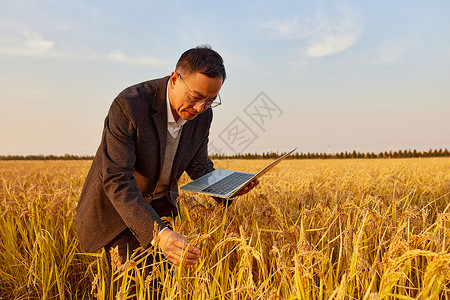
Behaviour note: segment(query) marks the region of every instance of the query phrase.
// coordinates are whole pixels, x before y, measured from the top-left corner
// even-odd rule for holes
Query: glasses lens
[[[189,102],[192,105],[196,105],[196,103],[201,102],[201,103],[205,108],[209,108],[209,107],[213,108],[218,106],[222,103],[218,101],[210,102],[205,101],[198,99],[190,99]]]
[[[211,103],[210,107],[213,108],[218,106],[221,105],[221,99],[220,94],[217,94],[217,97],[214,102]]]

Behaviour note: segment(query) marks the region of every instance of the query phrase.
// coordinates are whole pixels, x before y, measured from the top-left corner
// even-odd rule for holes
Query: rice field
[[[156,279],[161,283],[161,292],[164,299],[450,299],[450,158],[430,158],[424,159],[324,160],[286,160],[263,178],[258,188],[241,197],[228,209],[223,208],[207,197],[184,192],[180,195],[181,207],[180,217],[173,221],[174,229],[186,236],[203,251],[199,262],[192,268],[177,267],[162,261],[154,264],[152,274],[145,275],[138,267],[143,255],[121,264],[113,263],[114,280],[123,279],[117,299],[127,299],[132,281],[137,280],[136,296],[143,299],[149,291],[151,282]],[[79,246],[74,226],[75,207],[91,161],[0,161],[0,299],[106,299],[108,279],[104,253],[85,253]],[[263,160],[216,160],[215,167],[255,172],[268,162]],[[161,256],[157,249],[149,249],[144,255]],[[182,177],[181,184],[188,181],[188,177]]]

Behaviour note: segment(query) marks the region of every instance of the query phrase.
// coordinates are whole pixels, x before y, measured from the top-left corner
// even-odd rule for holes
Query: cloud
[[[332,7],[328,7],[328,13],[323,8],[316,12],[314,18],[297,16],[290,20],[272,20],[261,25],[262,28],[268,29],[269,36],[273,38],[288,40],[297,40],[303,57],[302,59],[310,57],[323,57],[344,51],[356,44],[362,34],[363,28],[362,22],[359,13],[344,3]]]
[[[33,32],[26,30],[24,30],[22,34],[26,39],[24,43],[24,46],[32,53],[38,54],[45,53],[49,52],[52,48],[54,46],[54,42],[49,40],[44,39],[39,33]]]
[[[349,48],[356,43],[358,39],[357,35],[350,33],[346,33],[344,32],[340,34],[323,34],[318,37],[306,48],[305,52],[307,56],[314,57],[322,57],[336,53],[341,52]]]
[[[47,38],[42,33],[31,30],[25,24],[16,22],[0,21],[0,54],[24,57],[49,58],[72,60],[90,60],[115,62],[133,66],[159,67],[167,63],[163,60],[153,56],[145,55],[135,56],[137,55],[127,54],[120,50],[109,53],[94,50],[70,47],[61,42],[54,41]]]
[[[2,42],[2,46],[0,46],[0,53],[9,54],[19,56],[41,56],[51,51],[55,44],[55,42],[45,38],[40,33],[30,30],[23,24],[8,22],[0,22],[0,39]]]
[[[354,45],[360,37],[363,30],[363,26],[358,13],[357,13],[348,6],[343,4],[336,7],[335,13],[336,15],[334,18],[320,17],[322,26],[311,38],[308,42],[308,45],[305,51],[306,56],[313,57],[322,57],[345,51]]]
[[[108,55],[108,58],[113,61],[130,65],[144,66],[159,67],[165,64],[165,61],[162,60],[156,57],[150,56],[131,56],[126,54],[121,51],[114,51]]]
[[[316,20],[308,18],[304,20],[300,20],[300,17],[296,17],[291,20],[282,20],[284,21],[276,20],[272,20],[266,23],[261,24],[261,27],[269,29],[269,34],[273,37],[290,40],[301,39],[305,38],[312,35],[316,32],[321,29],[321,24],[317,23]]]

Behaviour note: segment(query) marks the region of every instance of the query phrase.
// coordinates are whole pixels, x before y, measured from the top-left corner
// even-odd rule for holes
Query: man
[[[204,46],[188,50],[180,57],[175,70],[170,76],[141,83],[128,88],[121,92],[113,102],[106,118],[101,142],[85,182],[77,209],[76,227],[81,245],[85,251],[93,252],[103,247],[107,250],[117,246],[123,263],[139,245],[145,248],[150,247],[153,240],[154,224],[158,223],[159,237],[159,247],[170,262],[179,265],[183,251],[187,251],[185,266],[194,265],[199,258],[200,250],[189,244],[187,238],[167,227],[161,218],[166,216],[175,217],[177,213],[178,180],[185,170],[192,179],[198,178],[213,170],[213,163],[208,159],[207,150],[209,130],[212,119],[212,108],[222,103],[219,92],[226,77],[225,70],[221,56],[210,48]],[[243,195],[259,183],[255,181],[250,184],[238,194]]]

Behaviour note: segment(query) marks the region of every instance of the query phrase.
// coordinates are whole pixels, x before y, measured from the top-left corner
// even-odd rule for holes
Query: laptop
[[[295,148],[277,159],[265,167],[256,174],[244,172],[221,169],[217,169],[183,186],[179,189],[183,190],[200,193],[223,198],[229,198],[233,197],[248,184],[255,179],[259,178],[265,174],[276,165],[296,150],[298,148]]]

